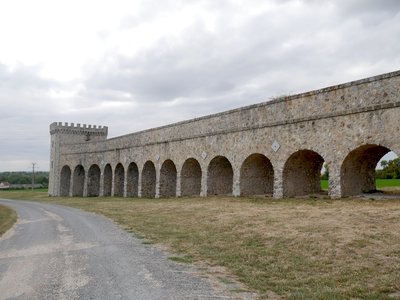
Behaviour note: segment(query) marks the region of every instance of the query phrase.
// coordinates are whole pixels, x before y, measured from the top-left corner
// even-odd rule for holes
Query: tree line
[[[31,184],[32,182],[32,172],[0,172],[0,182],[7,182],[11,184]],[[49,172],[39,171],[35,173],[35,184],[41,184],[44,186],[48,186],[49,176]]]
[[[381,165],[382,169],[380,170],[376,170],[376,178],[379,179],[400,179],[400,158],[395,158],[397,159],[389,160],[390,161],[383,160],[381,161]]]

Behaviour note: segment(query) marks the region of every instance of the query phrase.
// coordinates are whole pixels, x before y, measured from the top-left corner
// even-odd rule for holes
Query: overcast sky
[[[294,94],[400,69],[400,0],[305,0],[301,1],[281,0],[109,0],[58,0],[0,0],[0,171],[28,171],[35,161],[39,170],[49,170],[49,124],[55,121],[82,123],[108,126],[110,137],[264,101],[283,94]]]

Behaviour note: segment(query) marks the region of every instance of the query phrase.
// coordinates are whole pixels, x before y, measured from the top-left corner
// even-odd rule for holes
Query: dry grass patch
[[[277,294],[286,299],[399,299],[400,290],[400,200],[375,201],[355,199],[338,200],[306,199],[293,199],[283,200],[240,198],[190,198],[168,199],[78,198],[41,198],[46,201],[74,206],[106,215],[147,241],[164,244],[184,258],[189,258],[195,264],[207,265],[211,267],[221,267],[238,277],[249,289],[257,291],[261,298],[267,298]]]
[[[0,236],[1,236],[9,229],[10,229],[17,220],[17,215],[15,211],[5,206],[1,205],[0,206]]]

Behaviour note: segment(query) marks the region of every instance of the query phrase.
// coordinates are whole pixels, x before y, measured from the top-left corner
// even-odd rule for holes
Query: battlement
[[[104,126],[90,125],[77,123],[77,124],[65,122],[66,123],[58,122],[53,122],[50,126],[50,134],[52,135],[58,133],[71,134],[88,135],[86,134],[101,136],[107,136],[108,132],[108,127]]]

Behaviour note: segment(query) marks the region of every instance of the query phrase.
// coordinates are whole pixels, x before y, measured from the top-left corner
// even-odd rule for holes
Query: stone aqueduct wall
[[[380,158],[390,150],[400,154],[400,71],[399,71],[245,107],[106,140],[108,127],[93,128],[57,123],[50,124],[52,144],[49,194],[54,196],[65,195],[83,195],[88,196],[109,195],[151,197],[163,197],[224,194],[243,195],[272,195],[276,198],[298,196],[318,193],[320,171],[324,162],[330,167],[329,195],[334,198],[357,194],[374,189],[374,169]]]

